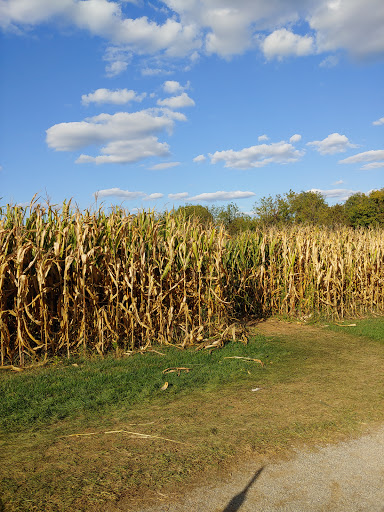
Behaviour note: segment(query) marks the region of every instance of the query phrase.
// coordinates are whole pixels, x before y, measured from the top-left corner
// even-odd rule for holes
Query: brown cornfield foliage
[[[95,351],[102,354],[112,350],[121,351],[143,350],[154,344],[173,344],[182,347],[223,340],[228,335],[234,336],[233,321],[244,317],[277,314],[292,316],[320,315],[335,318],[372,312],[384,312],[384,230],[368,230],[305,228],[269,229],[253,233],[246,233],[232,239],[220,228],[181,218],[168,213],[158,217],[153,213],[143,212],[134,217],[118,207],[107,214],[103,211],[80,211],[65,203],[62,208],[44,207],[34,203],[29,207],[8,206],[0,210],[0,311],[1,365],[14,364],[23,365],[55,354],[68,356],[79,351]]]

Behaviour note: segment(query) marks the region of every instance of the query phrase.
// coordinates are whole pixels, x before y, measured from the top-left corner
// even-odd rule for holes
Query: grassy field
[[[303,325],[272,320],[252,326],[249,344],[229,343],[221,350],[183,350],[173,347],[159,347],[157,351],[120,358],[100,357],[52,360],[44,367],[17,372],[2,371],[0,375],[0,468],[0,499],[5,511],[99,511],[137,510],[140,504],[176,499],[179,493],[204,475],[212,478],[248,457],[272,457],[285,454],[296,444],[334,441],[344,436],[356,434],[384,420],[384,318],[348,320],[329,325]]]

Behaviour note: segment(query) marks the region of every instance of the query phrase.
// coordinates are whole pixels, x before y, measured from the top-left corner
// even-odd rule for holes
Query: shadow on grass
[[[247,493],[250,488],[254,483],[263,471],[264,467],[261,467],[255,474],[246,486],[240,493],[233,497],[222,512],[237,512],[243,504],[246,498]]]

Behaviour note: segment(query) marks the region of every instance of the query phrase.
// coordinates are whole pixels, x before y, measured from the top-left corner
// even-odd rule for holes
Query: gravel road
[[[226,481],[216,482],[195,490],[177,503],[167,503],[166,498],[150,509],[143,509],[137,512],[299,512],[384,512],[384,426],[382,428],[359,438],[323,447],[296,450],[290,459],[282,462],[266,463],[262,466],[251,463],[229,476]]]

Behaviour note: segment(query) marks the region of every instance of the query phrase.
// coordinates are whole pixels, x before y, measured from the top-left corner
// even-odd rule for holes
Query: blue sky
[[[234,200],[243,212],[251,212],[254,203],[263,196],[281,194],[288,191],[317,190],[323,192],[330,204],[341,202],[354,192],[365,192],[384,187],[384,3],[380,0],[184,0],[144,1],[120,0],[0,0],[0,167],[0,203],[28,203],[35,193],[58,204],[71,197],[82,209],[93,205],[97,194],[98,204],[122,204],[128,209],[167,209],[188,203],[224,205]]]

